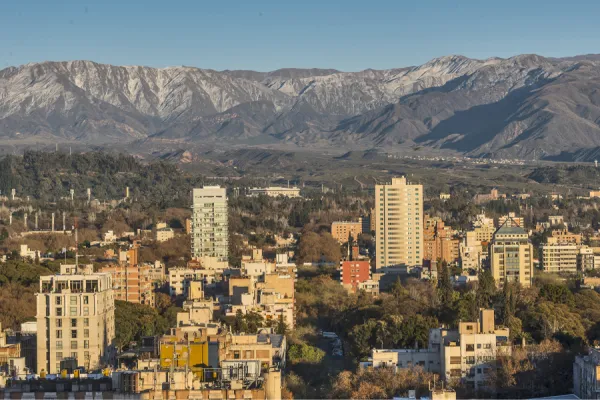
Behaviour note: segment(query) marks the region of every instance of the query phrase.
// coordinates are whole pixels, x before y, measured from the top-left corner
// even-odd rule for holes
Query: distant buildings
[[[459,250],[460,240],[453,237],[453,231],[450,227],[446,227],[441,219],[437,218],[431,218],[427,215],[425,215],[423,235],[424,235],[423,243],[424,251],[423,259],[427,261],[435,261],[439,260],[443,262],[452,263],[456,262],[459,258]]]
[[[41,255],[39,250],[31,250],[28,246],[27,244],[22,244],[20,247],[20,251],[19,253],[20,257],[24,258],[28,258],[32,260],[36,259],[37,256],[38,260],[41,256]]]
[[[526,231],[520,227],[501,226],[495,233],[489,247],[489,254],[491,271],[497,286],[502,287],[505,282],[518,282],[524,287],[529,287],[532,285],[533,273],[533,258],[534,256],[533,247]]]
[[[489,194],[479,194],[475,195],[474,200],[475,203],[478,204],[484,203],[506,197],[504,194],[499,194],[497,189],[493,188],[490,192]]]
[[[102,268],[99,272],[110,274],[112,279],[115,300],[120,300],[140,304],[154,306],[155,302],[154,291],[157,285],[165,281],[165,265],[157,261],[154,265],[142,264],[138,264],[138,249],[134,248],[127,251],[120,251],[119,256],[120,261],[118,265],[109,265]]]
[[[111,275],[103,273],[93,273],[93,266],[61,265],[61,275],[44,276],[40,277],[40,289],[36,295],[37,309],[37,369],[49,373],[60,373],[60,362],[65,359],[74,359],[77,366],[83,366],[87,370],[97,369],[107,365],[111,365],[115,357],[115,350],[113,344],[115,337],[114,300]]]
[[[271,197],[277,197],[281,196],[291,198],[296,198],[300,197],[300,188],[296,187],[269,187],[265,188],[249,188],[249,196],[254,196],[265,195]]]
[[[191,237],[192,247],[192,257],[198,259],[205,259],[215,262],[223,263],[227,266],[228,258],[228,218],[226,189],[216,186],[206,186],[203,188],[197,189],[193,189],[192,224],[192,233]]]
[[[371,217],[375,220],[376,256],[376,266],[378,270],[389,266],[404,265],[409,267],[421,265],[424,253],[423,244],[423,185],[408,183],[405,176],[398,178],[392,178],[391,184],[375,185],[375,210]]]

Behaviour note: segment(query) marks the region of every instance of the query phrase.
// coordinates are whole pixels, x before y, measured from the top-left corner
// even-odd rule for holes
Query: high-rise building
[[[391,184],[375,185],[375,212],[372,217],[375,221],[376,251],[376,265],[377,269],[385,267],[398,265],[415,266],[421,265],[423,256],[423,186],[418,184],[411,184],[407,182],[406,177],[393,178]]]
[[[579,251],[579,246],[573,243],[545,243],[541,245],[541,266],[545,272],[556,273],[571,273],[573,274],[577,272],[577,259]]]
[[[226,189],[218,186],[206,186],[199,189],[193,189],[192,224],[192,236],[191,241],[192,253],[192,257],[202,260],[204,258],[219,262],[228,262],[228,221]]]
[[[75,359],[77,365],[89,370],[97,369],[113,363],[115,355],[114,341],[115,337],[114,302],[111,275],[103,273],[93,273],[93,266],[61,265],[61,275],[40,276],[40,291],[36,294],[37,310],[37,372],[44,370],[48,373],[60,373],[60,362],[64,359]]]
[[[533,247],[526,231],[520,227],[515,227],[503,226],[496,231],[490,244],[489,251],[491,270],[497,286],[502,287],[505,281],[518,282],[524,287],[530,287],[532,283],[533,273]]]

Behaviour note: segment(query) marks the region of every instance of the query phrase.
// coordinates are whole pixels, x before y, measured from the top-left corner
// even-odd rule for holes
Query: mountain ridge
[[[600,147],[600,55],[586,55],[563,58],[546,58],[532,53],[506,58],[493,57],[481,60],[455,55],[442,56],[417,66],[379,70],[370,69],[354,72],[344,72],[329,68],[284,68],[273,71],[226,70],[222,71],[183,66],[159,68],[136,66],[117,66],[82,60],[31,63],[0,70],[0,142],[25,143],[33,140],[48,143],[71,141],[92,145],[112,145],[142,140],[160,147],[160,141],[209,144],[216,147],[250,144],[277,143],[306,148],[374,148],[393,149],[416,145],[475,156],[516,158],[579,159],[595,154],[584,149]]]

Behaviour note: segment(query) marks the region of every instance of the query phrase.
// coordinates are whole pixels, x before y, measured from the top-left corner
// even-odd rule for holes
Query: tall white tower
[[[193,189],[192,224],[192,234],[191,243],[192,257],[200,259],[205,258],[209,258],[213,261],[224,262],[228,262],[228,218],[226,189],[218,186],[207,186],[197,189]]]

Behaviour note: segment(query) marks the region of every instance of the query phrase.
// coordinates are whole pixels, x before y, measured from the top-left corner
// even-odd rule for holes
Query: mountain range
[[[155,68],[138,66],[115,66],[86,61],[32,63],[0,70],[0,145],[71,143],[99,146],[149,145],[158,148],[165,146],[184,149],[193,146],[229,147],[234,146],[283,146],[304,148],[345,150],[360,149],[439,151],[478,157],[563,160],[588,160],[600,155],[600,56],[593,54],[560,59],[529,55],[481,60],[458,56],[444,56],[418,66],[385,70],[366,70],[358,72],[343,72],[332,69],[282,69],[270,72],[235,70],[218,71],[188,67]]]

